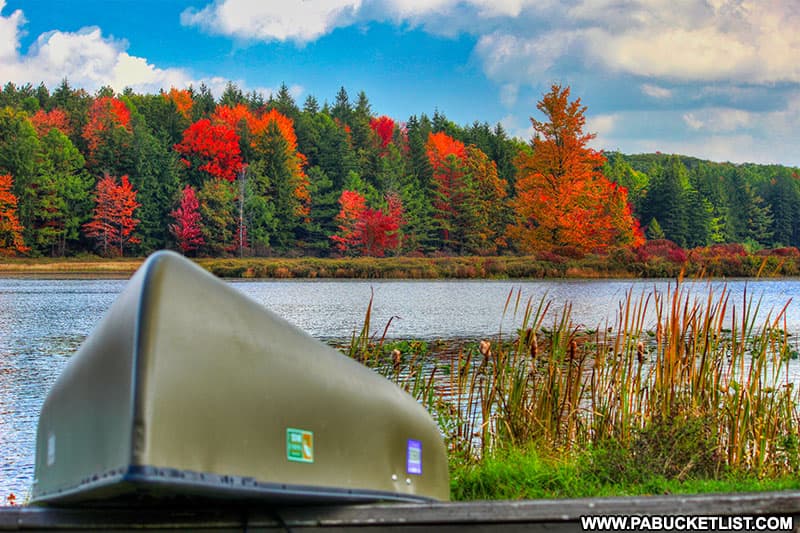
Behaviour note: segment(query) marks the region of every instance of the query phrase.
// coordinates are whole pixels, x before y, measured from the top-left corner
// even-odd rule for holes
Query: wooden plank
[[[382,504],[317,507],[289,507],[270,509],[263,506],[244,508],[206,506],[199,508],[124,508],[92,509],[29,507],[0,507],[0,531],[60,531],[93,530],[120,531],[166,531],[193,530],[267,532],[290,530],[296,532],[324,530],[329,533],[349,531],[404,531],[413,532],[434,529],[440,531],[580,531],[580,517],[587,515],[661,515],[726,516],[756,515],[765,516],[794,516],[796,526],[800,527],[800,491],[762,493],[685,495],[547,500],[487,501],[425,504]]]

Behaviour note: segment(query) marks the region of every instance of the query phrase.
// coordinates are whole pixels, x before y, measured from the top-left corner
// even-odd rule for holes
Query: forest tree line
[[[797,169],[776,165],[736,165],[661,154],[631,155],[598,152],[587,147],[593,136],[584,130],[586,108],[564,87],[554,85],[537,105],[546,121],[532,120],[536,134],[529,142],[510,137],[501,126],[478,122],[461,127],[439,113],[414,115],[401,122],[374,112],[364,91],[352,99],[343,87],[330,104],[309,96],[298,106],[285,85],[268,98],[256,92],[246,93],[230,82],[218,100],[206,86],[148,94],[101,89],[92,95],[63,81],[57,88],[5,85],[0,94],[0,255],[65,256],[87,253],[106,255],[144,255],[164,247],[200,256],[488,255],[511,253],[573,255],[639,247],[647,240],[667,239],[686,249],[721,243],[740,243],[752,250],[800,245],[800,192]]]

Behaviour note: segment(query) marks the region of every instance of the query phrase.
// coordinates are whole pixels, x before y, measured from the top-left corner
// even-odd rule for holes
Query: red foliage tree
[[[339,251],[344,252],[354,249],[357,245],[358,241],[358,237],[356,231],[356,225],[361,215],[366,208],[366,199],[356,191],[345,190],[340,195],[339,202],[341,209],[335,220],[339,223],[339,233],[330,237]]]
[[[338,216],[340,233],[331,237],[339,251],[379,257],[383,257],[387,250],[396,249],[399,243],[399,230],[404,221],[402,204],[398,195],[391,195],[387,198],[388,206],[386,210],[367,208],[365,198],[357,192],[345,190],[340,197],[341,210]]]
[[[550,120],[543,122],[531,119],[535,132],[532,152],[521,152],[515,162],[519,173],[515,185],[517,194],[512,204],[517,216],[517,222],[509,226],[508,232],[522,251],[530,252],[545,250],[557,251],[559,247],[572,247],[587,251],[601,251],[614,244],[636,245],[643,239],[627,206],[627,190],[615,186],[600,172],[605,159],[601,153],[589,148],[587,144],[595,135],[583,133],[585,108],[579,99],[569,102],[570,89],[554,85],[536,106]]]
[[[362,255],[381,257],[385,255],[386,250],[395,249],[398,245],[398,232],[400,225],[399,220],[381,210],[368,208],[361,213],[356,225],[356,235],[359,249]]]
[[[379,117],[370,119],[370,127],[377,135],[380,141],[380,145],[381,149],[385,149],[392,141],[394,133],[395,125],[394,120],[387,116],[381,116]]]
[[[175,219],[175,223],[169,226],[170,231],[177,241],[179,247],[184,254],[191,251],[195,251],[205,244],[202,232],[200,205],[194,190],[191,186],[186,185],[182,192],[179,205],[175,210],[171,212],[171,216]]]
[[[54,108],[48,112],[39,109],[30,119],[36,130],[39,137],[42,138],[53,128],[57,129],[67,136],[71,136],[72,130],[67,114],[62,109]]]
[[[4,256],[8,256],[26,252],[30,250],[24,243],[22,235],[23,227],[19,222],[17,216],[17,197],[11,192],[13,188],[13,180],[10,174],[0,175],[0,255]]]
[[[133,217],[134,212],[140,205],[136,200],[136,193],[129,181],[127,175],[123,176],[119,185],[113,176],[106,175],[97,183],[96,198],[96,205],[92,220],[83,226],[86,236],[95,239],[98,245],[102,250],[103,255],[124,255],[124,244],[129,243],[138,243],[140,239],[132,234],[140,221]]]
[[[242,161],[238,135],[230,126],[223,124],[213,124],[207,119],[202,119],[190,125],[184,132],[182,142],[175,145],[175,149],[185,157],[181,160],[187,168],[196,170],[215,178],[222,179],[232,182],[236,180],[238,174],[242,167]],[[200,186],[204,180],[197,177],[195,185]]]
[[[132,132],[130,111],[122,100],[111,97],[100,97],[93,101],[88,112],[88,120],[81,134],[87,143],[88,153],[87,161],[92,165],[97,163],[97,154],[101,146],[109,142],[110,137],[115,131],[120,130],[128,133]]]

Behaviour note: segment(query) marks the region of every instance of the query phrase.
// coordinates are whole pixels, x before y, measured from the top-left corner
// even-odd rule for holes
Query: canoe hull
[[[145,262],[93,333],[73,357],[48,396],[40,416],[33,501],[52,503],[101,500],[132,495],[221,497],[316,503],[322,502],[391,500],[408,501],[447,500],[449,489],[445,448],[436,424],[416,401],[387,380],[311,337],[177,254],[160,251]]]

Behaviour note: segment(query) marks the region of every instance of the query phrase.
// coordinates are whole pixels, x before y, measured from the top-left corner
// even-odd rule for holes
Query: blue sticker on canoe
[[[406,470],[408,474],[422,475],[422,443],[417,440],[409,439],[407,443],[407,466]]]

